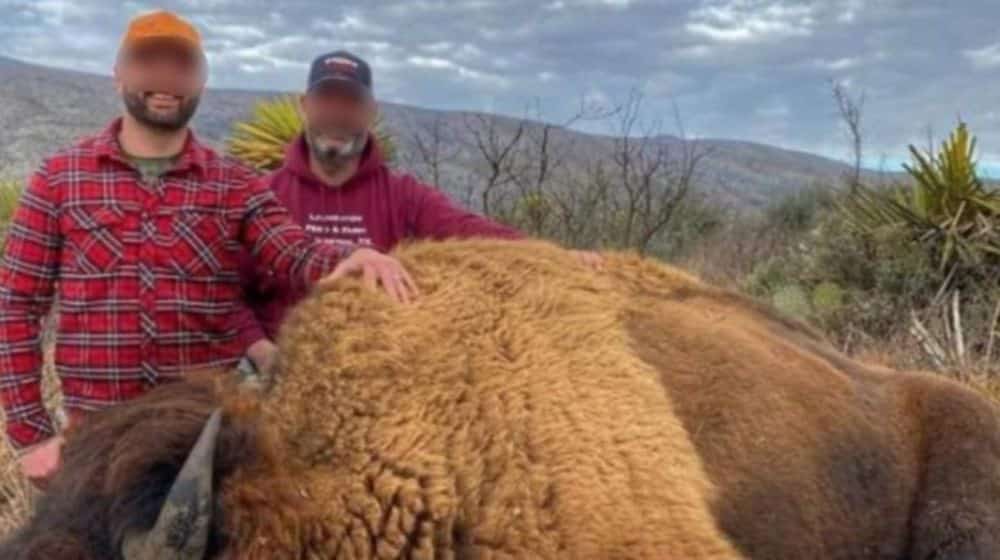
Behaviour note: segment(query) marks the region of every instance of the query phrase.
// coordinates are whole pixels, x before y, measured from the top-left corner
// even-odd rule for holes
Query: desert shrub
[[[652,243],[649,251],[650,255],[672,262],[682,261],[695,250],[705,240],[720,231],[730,219],[731,213],[727,208],[717,202],[710,196],[701,192],[695,192],[688,195],[679,205],[674,217],[662,233],[657,236]]]
[[[787,315],[801,319],[805,319],[811,316],[813,312],[812,307],[807,290],[800,285],[794,284],[787,284],[779,287],[771,294],[771,302],[773,306]]]
[[[783,197],[765,209],[764,213],[766,222],[785,233],[801,233],[812,229],[827,210],[832,207],[835,199],[834,191],[830,187],[823,185],[814,185]]]
[[[835,337],[844,338],[854,329],[876,338],[890,337],[901,325],[901,319],[907,316],[909,310],[926,306],[932,293],[940,284],[941,278],[933,261],[924,249],[899,231],[887,230],[866,234],[852,230],[834,213],[829,216],[813,238],[807,250],[800,255],[802,281],[817,290],[822,286],[836,286],[841,292],[842,306],[816,309],[816,317]]]
[[[765,212],[765,221],[787,240],[780,251],[756,263],[740,284],[745,291],[789,313],[818,324],[845,347],[860,339],[871,345],[886,344],[907,348],[912,359],[906,367],[967,368],[972,362],[991,363],[999,351],[996,331],[1000,309],[1000,192],[981,181],[975,172],[975,142],[963,123],[935,153],[923,153],[912,147],[913,164],[906,166],[908,181],[880,189],[859,185],[847,191],[815,191],[781,200]]]
[[[765,300],[776,290],[792,281],[796,273],[788,268],[795,262],[789,257],[795,252],[823,214],[828,211],[827,188],[816,187],[778,199],[773,205],[759,211],[723,210],[716,221],[704,234],[688,243],[684,252],[673,257],[679,264],[696,272],[708,281],[729,287],[741,288]]]

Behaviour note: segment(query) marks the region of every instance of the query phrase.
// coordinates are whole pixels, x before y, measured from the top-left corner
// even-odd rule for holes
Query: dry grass
[[[16,456],[4,437],[0,447],[0,541],[20,525],[31,510],[32,497],[34,490],[21,475]],[[54,371],[51,340],[47,340],[46,356],[43,380],[43,389],[49,410],[58,411],[61,407],[61,397],[58,387],[58,381]]]
[[[993,375],[987,375],[976,372],[960,375],[960,379],[981,392],[990,398],[996,403],[1000,404],[1000,377]]]
[[[5,443],[0,450],[0,539],[18,526],[28,513],[31,501],[31,491],[19,472],[16,458]]]

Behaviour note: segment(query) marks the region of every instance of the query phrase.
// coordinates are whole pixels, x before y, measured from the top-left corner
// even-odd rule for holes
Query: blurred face
[[[346,84],[331,83],[317,88],[303,96],[302,103],[306,138],[313,157],[324,167],[335,168],[360,155],[364,149],[375,114],[375,104],[369,95],[353,89]]]
[[[116,82],[128,113],[140,123],[150,128],[168,132],[178,131],[184,129],[196,111],[205,84],[206,72],[204,60],[200,54],[179,44],[168,42],[151,42],[136,46],[120,56],[116,69]]]

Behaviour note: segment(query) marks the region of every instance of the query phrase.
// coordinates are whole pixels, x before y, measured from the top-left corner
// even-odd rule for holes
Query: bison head
[[[63,466],[44,496],[39,499],[31,519],[17,534],[0,546],[0,559],[150,560],[154,559],[197,560],[221,557],[229,540],[225,527],[221,493],[217,491],[237,469],[253,467],[260,457],[260,429],[253,408],[253,398],[227,398],[224,411],[221,384],[207,378],[163,386],[136,400],[95,414],[69,437],[63,452]]]

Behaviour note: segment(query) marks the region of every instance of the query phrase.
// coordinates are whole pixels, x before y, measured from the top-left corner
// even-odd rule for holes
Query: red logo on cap
[[[353,74],[357,71],[358,65],[355,61],[346,58],[338,57],[332,57],[325,60],[324,63],[327,67],[334,71],[347,73],[349,74]]]

